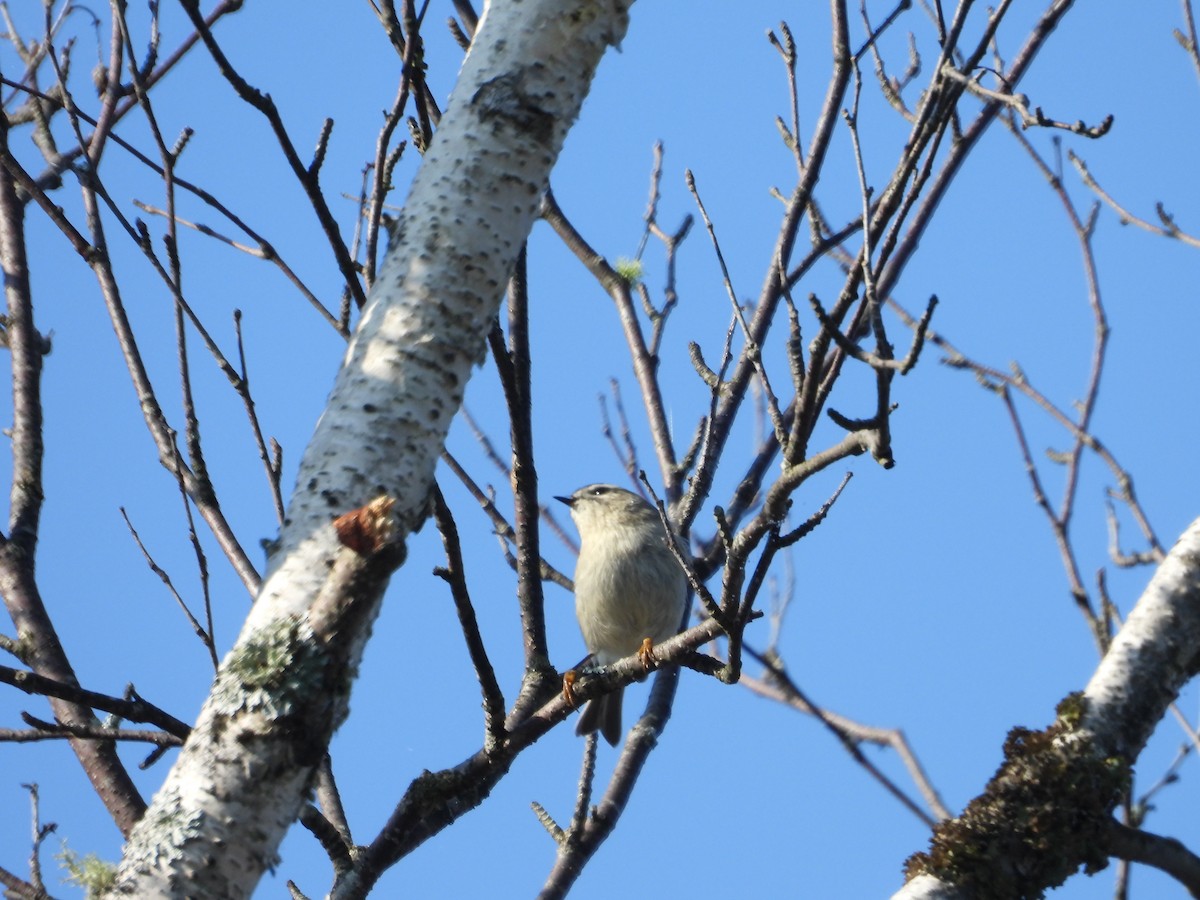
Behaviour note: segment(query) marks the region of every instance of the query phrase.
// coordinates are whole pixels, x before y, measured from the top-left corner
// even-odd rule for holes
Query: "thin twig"
[[[150,569],[164,584],[189,622],[194,632],[208,651],[215,672],[219,664],[210,630],[201,625],[174,586],[167,572],[158,565],[149,552],[131,521],[123,505],[119,510],[132,537]],[[209,623],[211,628],[211,613]]]
[[[1075,134],[1094,139],[1102,138],[1111,128],[1115,119],[1110,113],[1096,126],[1089,126],[1080,120],[1073,123],[1060,122],[1046,117],[1039,106],[1031,112],[1029,99],[1026,95],[993,90],[983,87],[976,79],[961,72],[952,65],[946,64],[942,71],[946,76],[963,84],[969,93],[984,100],[1004,104],[1020,118],[1021,128],[1042,127],[1065,130]]]

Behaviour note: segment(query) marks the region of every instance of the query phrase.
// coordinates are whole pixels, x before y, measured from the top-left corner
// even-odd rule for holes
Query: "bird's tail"
[[[615,747],[620,739],[622,732],[621,726],[623,686],[614,691],[591,700],[584,709],[576,728],[576,735],[586,735],[599,731],[610,745]]]

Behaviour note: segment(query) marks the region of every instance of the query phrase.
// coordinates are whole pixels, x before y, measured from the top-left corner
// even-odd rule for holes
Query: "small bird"
[[[601,667],[638,652],[648,669],[653,661],[653,645],[679,632],[687,604],[688,588],[686,575],[666,543],[667,538],[657,510],[635,493],[609,484],[590,484],[565,497],[554,498],[568,506],[582,539],[574,577],[576,615],[593,663]],[[609,744],[615,747],[621,735],[622,687],[588,702],[575,731],[580,736],[600,731]],[[689,549],[683,539],[675,536],[675,542],[686,558]],[[572,672],[564,683],[568,696]]]

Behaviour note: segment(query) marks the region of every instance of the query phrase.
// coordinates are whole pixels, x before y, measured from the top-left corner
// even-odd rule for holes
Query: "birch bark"
[[[398,229],[370,295],[325,409],[303,458],[294,494],[261,591],[175,765],[126,845],[113,896],[239,899],[251,893],[295,818],[334,729],[346,715],[350,686],[389,575],[402,562],[405,537],[425,520],[435,464],[473,368],[483,358],[486,336],[518,252],[532,226],[550,172],[606,48],[623,37],[632,0],[491,0],[484,14],[444,116],[410,190]]]
[[[1051,873],[1042,884],[1024,884],[1028,896],[1054,886],[1090,860],[1082,854],[1089,851],[1105,858],[1104,827],[1113,807],[1091,808],[1090,790],[1134,766],[1153,730],[1185,684],[1200,670],[1200,522],[1199,518],[1190,525],[1155,572],[1082,693],[1060,705],[1059,721],[1048,732],[1032,733],[1021,745],[1030,748],[1041,735],[1048,736],[1047,747],[1057,754],[1054,765],[1069,776],[1061,781],[1077,788],[1068,794],[1049,798],[1066,813],[1065,828],[1085,837],[1082,847],[1074,848],[1070,832],[1055,840],[1052,830],[1054,823],[1007,799],[1039,796],[1036,783],[1028,793],[1016,780],[1016,766],[1002,780],[1003,767],[983,795],[972,802],[962,817],[938,827],[934,842],[945,840],[938,832],[962,835],[978,844],[978,835],[993,827],[983,820],[1011,824],[1012,834],[1001,834],[998,839],[1017,848],[1013,853],[987,854],[988,847],[956,848],[947,840],[944,852],[930,851],[935,858],[972,860],[955,875],[926,871],[911,879],[892,900],[967,900],[987,894],[979,885],[1009,884],[1014,872]],[[1041,831],[1036,840],[1023,841],[1019,830],[1032,820]],[[1014,895],[1002,887],[997,893],[1002,896]],[[1054,787],[1042,785],[1042,795]]]

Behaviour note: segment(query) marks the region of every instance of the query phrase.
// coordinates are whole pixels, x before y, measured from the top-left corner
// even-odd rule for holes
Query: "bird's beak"
[[[574,498],[555,495],[554,498],[555,499],[569,507],[573,506],[574,502]]]

